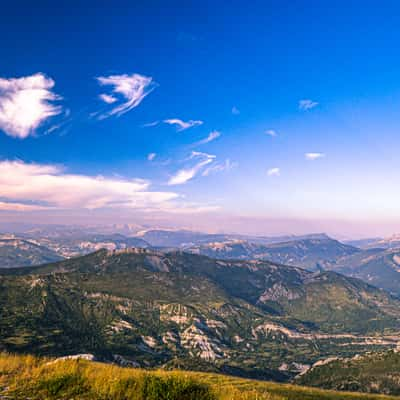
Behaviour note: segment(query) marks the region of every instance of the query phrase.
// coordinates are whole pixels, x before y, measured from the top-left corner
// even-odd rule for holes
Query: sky
[[[400,5],[395,1],[275,1],[233,2],[207,1],[133,2],[116,0],[112,2],[44,1],[15,1],[2,5],[0,22],[0,222],[77,223],[136,223],[211,231],[262,234],[306,233],[322,231],[344,237],[380,236],[400,231],[399,136],[400,114],[400,28]]]

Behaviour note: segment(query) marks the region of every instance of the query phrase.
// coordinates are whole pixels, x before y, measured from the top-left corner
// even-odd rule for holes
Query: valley
[[[99,361],[138,368],[182,369],[223,373],[247,378],[307,384],[340,390],[348,386],[324,386],[313,378],[320,367],[331,360],[350,360],[363,354],[377,354],[398,349],[400,341],[400,302],[394,290],[387,292],[371,285],[371,271],[375,271],[379,286],[396,285],[396,249],[363,249],[345,244],[320,234],[283,241],[263,238],[252,242],[239,238],[223,236],[219,243],[214,235],[183,232],[166,232],[166,242],[161,231],[145,235],[125,236],[118,233],[77,232],[64,234],[58,231],[56,235],[48,234],[34,238],[23,233],[11,239],[3,237],[3,241],[13,240],[13,252],[23,255],[26,246],[55,254],[55,262],[39,261],[37,266],[26,264],[0,269],[0,350],[15,353],[30,353],[51,358],[84,353]],[[385,281],[385,268],[392,273]]]

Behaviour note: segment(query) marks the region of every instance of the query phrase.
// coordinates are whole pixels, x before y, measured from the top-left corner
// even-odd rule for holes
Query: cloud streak
[[[214,173],[229,171],[237,167],[239,163],[231,161],[228,157],[223,163],[215,163],[207,168],[203,171],[202,176],[208,176]]]
[[[115,97],[111,95],[105,94],[100,94],[99,97],[101,100],[108,104],[112,104],[118,101],[119,100]]]
[[[20,78],[14,78],[8,79],[0,78],[0,129],[10,136],[16,138],[24,139],[33,135],[38,127],[48,119],[62,112],[62,106],[54,104],[54,101],[62,99],[52,91],[55,82],[41,73],[38,73],[33,75]]]
[[[211,155],[206,153],[192,151],[191,155],[188,160],[196,160],[195,164],[188,168],[181,169],[174,174],[168,181],[168,185],[181,185],[186,183],[191,180],[198,175],[205,166],[213,162],[216,157],[215,155]]]
[[[147,123],[146,123],[141,126],[143,127],[153,127],[158,125],[159,123],[159,121],[155,121]]]
[[[315,108],[320,103],[311,100],[309,99],[304,99],[299,101],[299,105],[298,106],[300,110],[305,111]]]
[[[177,129],[177,131],[182,131],[193,127],[202,125],[204,121],[198,120],[194,120],[184,121],[180,119],[176,118],[171,118],[173,119],[165,119],[163,122],[170,125],[175,125]]]
[[[276,137],[277,135],[276,131],[271,129],[270,130],[266,130],[265,133],[265,134],[270,136],[272,137]]]
[[[304,155],[306,160],[313,161],[318,159],[326,157],[324,153],[313,152],[309,152],[311,153],[305,153],[305,155]]]
[[[221,136],[221,132],[215,130],[215,131],[210,132],[208,136],[205,138],[201,140],[194,144],[197,145],[201,145],[206,144],[210,142],[215,140],[216,139]]]
[[[107,104],[113,104],[119,102],[116,106],[106,113],[101,113],[99,117],[101,119],[113,116],[120,116],[128,112],[139,105],[147,95],[153,91],[158,86],[153,80],[153,78],[138,74],[127,75],[126,73],[121,75],[114,75],[98,77],[96,79],[101,86],[112,86],[111,93],[103,93],[99,95],[100,99]]]
[[[274,167],[275,168],[271,168],[267,170],[267,175],[271,177],[274,176],[280,176],[280,168]]]
[[[233,106],[231,110],[231,113],[234,115],[238,115],[240,114],[240,110],[235,106]]]

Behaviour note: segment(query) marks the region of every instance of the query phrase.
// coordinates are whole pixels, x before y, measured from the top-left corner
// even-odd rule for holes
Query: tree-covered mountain
[[[369,353],[348,358],[334,358],[318,363],[305,373],[297,378],[296,382],[304,385],[321,387],[327,389],[355,391],[396,395],[400,395],[400,354],[396,351],[381,352]]]
[[[29,352],[48,355],[60,355],[82,353],[93,353],[102,358],[142,366],[158,366],[221,371],[248,376],[284,380],[305,369],[317,360],[339,354],[347,357],[363,351],[394,347],[399,338],[397,334],[400,324],[400,301],[383,292],[356,279],[348,278],[333,272],[314,273],[265,261],[239,261],[215,260],[207,257],[180,252],[162,253],[139,248],[120,251],[101,251],[81,257],[43,266],[0,271],[0,349],[16,352]]]
[[[8,237],[10,238],[0,238],[0,268],[8,268],[29,266],[47,263],[57,261],[64,258],[54,251],[44,246],[25,240],[18,238]]]

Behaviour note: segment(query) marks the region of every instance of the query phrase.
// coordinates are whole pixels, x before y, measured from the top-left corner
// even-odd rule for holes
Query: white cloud
[[[139,74],[134,74],[130,75],[125,74],[121,75],[112,75],[105,77],[96,77],[97,80],[101,86],[112,86],[112,94],[101,94],[100,98],[109,105],[119,100],[119,104],[110,111],[100,115],[100,118],[106,118],[115,115],[119,116],[129,111],[138,106],[149,93],[154,90],[157,85],[153,80],[153,78],[144,76]]]
[[[240,114],[240,110],[235,106],[233,106],[231,111],[233,115],[238,115]]]
[[[311,100],[309,99],[304,99],[299,101],[299,109],[305,111],[309,110],[317,106],[318,106],[319,103]]]
[[[163,121],[164,123],[172,125],[176,125],[178,131],[182,131],[190,128],[196,126],[202,125],[204,121],[198,120],[194,120],[184,121],[180,119],[176,118],[172,118],[174,119],[167,119]]]
[[[265,133],[266,134],[272,137],[276,137],[277,135],[276,131],[271,129],[270,130],[266,130]]]
[[[215,130],[215,131],[210,132],[210,134],[205,138],[201,140],[196,143],[195,144],[195,145],[199,145],[206,144],[216,139],[221,136],[221,132]]]
[[[111,95],[104,94],[100,94],[99,97],[102,100],[106,103],[108,104],[112,104],[119,100],[115,97]]]
[[[224,163],[215,163],[207,168],[203,171],[202,176],[207,176],[214,173],[226,171],[230,171],[238,166],[238,162],[232,162],[229,158],[227,159],[226,159]]]
[[[63,169],[54,165],[30,164],[19,161],[0,161],[0,192],[2,196],[3,207],[11,207],[11,203],[21,203],[20,209],[38,206],[46,208],[69,209],[92,209],[110,207],[125,207],[139,209],[151,207],[157,207],[161,209],[172,200],[178,198],[177,193],[149,191],[150,182],[136,179],[132,180],[117,178],[108,178],[101,176],[91,176],[65,173]]]
[[[317,160],[317,159],[325,157],[325,154],[323,153],[316,153],[310,152],[312,153],[305,153],[305,159],[311,161]]]
[[[156,155],[156,153],[149,153],[147,157],[148,161],[153,161],[155,159]]]
[[[274,167],[275,168],[271,168],[267,170],[267,175],[270,176],[280,176],[280,168]]]
[[[37,74],[20,78],[14,78],[8,79],[0,78],[0,129],[4,131],[9,136],[23,139],[35,133],[35,131],[45,120],[62,112],[62,107],[53,103],[56,100],[62,99],[52,91],[55,82],[41,73]]]
[[[216,157],[215,155],[211,155],[206,153],[196,152],[194,150],[188,160],[196,160],[195,164],[188,168],[184,168],[180,170],[168,180],[168,185],[180,185],[185,183],[192,179],[207,165],[213,162]]]

